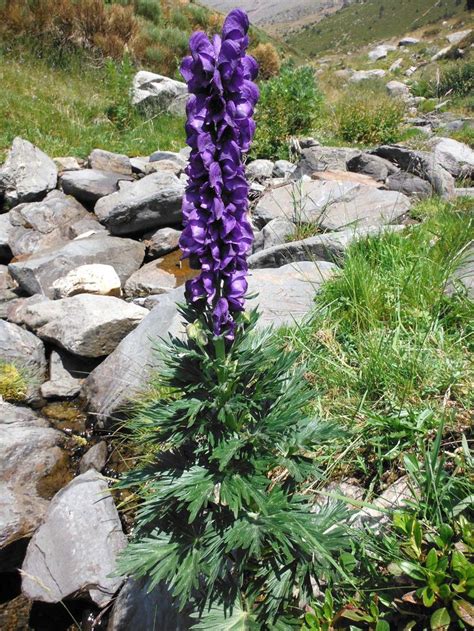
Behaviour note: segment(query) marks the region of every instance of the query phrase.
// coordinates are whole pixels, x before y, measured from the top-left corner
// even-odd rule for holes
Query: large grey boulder
[[[329,231],[340,230],[347,228],[376,226],[393,223],[405,215],[410,207],[410,200],[402,194],[391,191],[387,191],[353,182],[343,181],[317,180],[303,182],[274,189],[263,195],[253,212],[252,217],[257,226],[262,226],[277,217],[283,217],[292,221],[317,224],[322,230]]]
[[[405,83],[395,80],[391,80],[386,85],[386,89],[389,95],[393,97],[400,98],[406,101],[411,96],[411,92],[409,87]]]
[[[157,172],[147,176],[120,191],[107,196],[98,201],[95,207],[95,214],[111,233],[117,235],[131,235],[162,226],[178,223],[181,218],[181,205],[184,192],[184,183],[171,173],[163,172]]]
[[[428,181],[410,173],[403,171],[398,171],[388,177],[385,183],[387,189],[400,192],[408,196],[414,196],[419,198],[430,197],[433,193],[433,189],[431,185]]]
[[[134,77],[132,91],[132,104],[149,116],[159,113],[168,112],[177,115],[184,115],[188,92],[186,84],[161,75],[146,71],[138,71]]]
[[[298,179],[305,175],[311,176],[313,173],[328,170],[337,170],[342,171],[347,170],[347,162],[360,154],[360,150],[349,148],[313,146],[302,150],[301,157],[292,175],[292,179]]]
[[[387,57],[388,52],[396,50],[396,46],[388,44],[382,44],[377,46],[368,53],[368,57],[370,61],[376,61]]]
[[[53,284],[56,280],[65,276],[72,270],[80,266],[90,264],[103,264],[112,266],[123,284],[132,273],[138,269],[143,261],[145,253],[145,247],[142,243],[129,239],[123,239],[103,234],[98,234],[85,238],[78,238],[61,247],[39,252],[25,260],[9,264],[10,273],[24,291],[31,295],[40,293],[52,298],[54,294]]]
[[[160,583],[150,591],[150,583],[144,579],[137,581],[130,578],[126,582],[114,603],[108,622],[107,631],[150,631],[154,629],[161,631],[188,631],[196,622],[184,612],[180,613],[177,605],[166,586]]]
[[[261,181],[272,177],[273,172],[274,168],[274,164],[271,160],[261,159],[257,159],[250,162],[246,165],[246,174],[249,179],[254,180]]]
[[[364,237],[378,234],[382,231],[398,231],[404,229],[402,225],[391,225],[356,230],[352,229],[336,232],[331,232],[310,237],[300,240],[279,244],[257,252],[248,257],[248,264],[251,269],[260,268],[276,268],[290,263],[309,260],[313,261],[327,261],[338,264],[342,263],[348,247],[356,240]]]
[[[7,206],[12,207],[20,203],[40,199],[48,192],[56,187],[57,179],[57,168],[53,160],[30,142],[19,137],[16,137],[8,154],[6,161],[0,169],[0,194],[3,193]]]
[[[371,80],[379,78],[383,78],[386,74],[386,71],[382,69],[373,69],[369,70],[361,70],[353,72],[353,73],[349,79],[350,82],[357,83],[367,80]]]
[[[30,536],[41,523],[48,505],[47,499],[40,494],[47,479],[58,467],[64,459],[64,453],[62,449],[64,438],[60,432],[49,427],[47,422],[29,409],[0,401],[0,549],[19,539]],[[0,571],[7,569],[3,567],[0,560]]]
[[[462,42],[462,40],[466,38],[472,33],[472,29],[465,29],[467,30],[457,31],[455,32],[447,35],[446,38],[450,44],[456,45]]]
[[[10,234],[12,229],[12,225],[9,217],[9,213],[0,214],[0,263],[8,263],[11,259],[13,255],[11,251],[10,244]]]
[[[372,153],[388,160],[395,164],[402,170],[418,176],[428,181],[431,185],[436,193],[442,197],[449,198],[454,196],[454,178],[443,167],[438,165],[436,158],[432,153],[410,149],[401,145],[382,145],[373,151]]]
[[[457,178],[460,177],[474,178],[474,150],[467,145],[450,138],[438,137],[432,137],[430,141],[436,161],[441,166],[449,172],[453,176]]]
[[[133,180],[132,176],[110,171],[106,171],[95,169],[84,169],[79,171],[68,171],[61,174],[60,179],[61,188],[66,194],[71,195],[81,202],[88,204],[94,204],[98,199],[111,194],[119,190],[119,183],[123,181],[129,181]]]
[[[124,288],[124,294],[128,297],[133,297],[146,296],[152,294],[159,294],[167,292],[176,287],[176,279],[174,275],[160,268],[161,260],[156,260],[146,264],[137,271],[132,274],[126,282]]]
[[[83,206],[72,197],[66,195],[60,191],[54,189],[41,201],[21,204],[17,206],[8,213],[12,227],[9,234],[9,242],[11,250],[14,256],[20,256],[62,245],[71,239],[70,229],[76,223],[91,216]]]
[[[46,365],[45,350],[43,342],[30,332],[25,330],[16,324],[0,320],[0,360],[5,363],[12,364],[17,368],[24,377],[27,385],[26,399],[33,401],[37,398],[39,386],[45,381],[47,364]]]
[[[399,171],[390,161],[375,155],[366,153],[362,153],[348,160],[347,165],[347,169],[351,172],[360,173],[371,177],[378,181],[384,182],[388,176]]]
[[[77,267],[64,276],[53,282],[54,298],[65,298],[84,293],[100,295],[109,295],[119,297],[121,296],[121,282],[117,273],[113,267],[109,265],[99,264],[91,264]]]
[[[110,427],[124,410],[127,404],[140,392],[145,390],[151,373],[159,366],[159,358],[154,349],[161,338],[167,339],[169,334],[180,337],[184,335],[182,318],[177,309],[177,303],[184,303],[183,286],[158,297],[157,304],[135,330],[122,341],[113,353],[92,372],[84,384],[83,394],[88,403],[89,409],[99,427]],[[278,269],[262,269],[254,270],[249,279],[249,294],[260,294],[249,303],[249,308],[258,306],[262,315],[259,326],[290,324],[300,321],[312,308],[316,292],[322,282],[331,276],[338,268],[330,263],[303,262],[296,265],[287,265]],[[127,383],[127,388],[123,388],[123,383]]]
[[[123,301],[116,297],[83,294],[54,301],[47,301],[26,307],[22,315],[24,324],[35,331],[40,338],[49,341],[74,354],[84,357],[102,357],[110,354],[124,337],[133,330],[148,313],[146,309]]]
[[[130,158],[126,155],[114,153],[101,149],[94,149],[89,156],[88,160],[90,168],[99,170],[112,172],[127,175],[132,175],[132,168]]]
[[[126,538],[122,531],[119,516],[105,478],[96,471],[91,469],[73,480],[54,497],[49,506],[44,522],[30,541],[22,568],[22,593],[32,600],[54,603],[73,596],[87,596],[100,607],[105,606],[123,582],[122,578],[109,576],[116,570],[116,557],[126,544]]]

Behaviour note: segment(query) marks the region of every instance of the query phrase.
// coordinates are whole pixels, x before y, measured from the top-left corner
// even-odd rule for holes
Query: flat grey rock
[[[132,168],[130,158],[125,155],[115,153],[101,149],[94,149],[89,156],[88,160],[90,168],[99,170],[112,172],[127,175],[132,175]]]
[[[247,177],[252,180],[261,181],[272,177],[273,172],[274,168],[274,164],[271,160],[261,159],[257,159],[248,163],[245,168]]]
[[[451,174],[438,164],[434,154],[428,152],[411,150],[401,145],[382,145],[373,151],[372,153],[388,160],[397,165],[402,171],[406,171],[427,180],[431,185],[436,193],[445,198],[450,198],[454,196],[454,179]]]
[[[53,160],[30,142],[16,136],[5,162],[0,169],[0,193],[3,192],[7,206],[12,207],[20,203],[40,199],[48,192],[56,187],[57,179],[57,168]]]
[[[420,198],[431,197],[433,193],[433,189],[430,182],[415,175],[404,171],[398,171],[398,172],[389,176],[386,181],[386,185],[387,189],[400,192],[408,196],[413,196]]]
[[[159,365],[159,359],[154,348],[161,338],[167,339],[169,334],[180,337],[184,335],[181,317],[177,310],[176,303],[184,303],[184,292],[182,286],[166,294],[157,297],[157,304],[135,330],[124,339],[110,356],[91,373],[84,385],[83,394],[88,403],[89,412],[94,416],[98,427],[110,427],[120,416],[129,401],[145,388],[151,374]],[[304,262],[296,265],[287,265],[278,269],[254,270],[249,279],[249,293],[259,292],[259,296],[248,304],[249,308],[259,306],[262,315],[259,326],[290,324],[300,321],[313,306],[316,293],[322,282],[331,276],[338,268],[330,263]]]
[[[467,145],[450,138],[438,137],[432,137],[430,141],[436,161],[453,176],[457,178],[465,177],[470,178],[474,178],[474,150]]]
[[[286,243],[294,232],[296,227],[292,221],[284,218],[275,218],[265,225],[262,230],[255,235],[253,247],[253,253],[269,248]]]
[[[126,282],[124,286],[124,293],[126,297],[133,297],[146,296],[152,294],[158,294],[165,293],[176,287],[176,279],[174,275],[160,268],[160,260],[156,260],[148,263],[132,274]]]
[[[20,204],[9,212],[9,219],[12,226],[9,235],[9,245],[14,256],[28,255],[43,250],[62,245],[71,239],[70,229],[76,223],[90,217],[90,215],[83,206],[72,197],[66,195],[60,191],[54,189],[42,201]]]
[[[61,188],[66,194],[71,195],[81,202],[88,204],[94,204],[98,199],[111,194],[118,190],[120,181],[131,181],[133,177],[111,171],[104,171],[96,169],[84,169],[79,171],[72,171],[64,172],[60,177]]]
[[[360,150],[349,148],[313,146],[302,150],[302,154],[297,166],[292,175],[292,179],[298,179],[305,175],[311,176],[313,173],[328,170],[338,170],[342,171],[347,170],[347,162],[360,154]]]
[[[386,71],[382,69],[371,69],[369,70],[361,70],[353,72],[353,73],[349,79],[349,81],[354,83],[358,83],[362,81],[375,79],[378,78],[382,78],[386,75]]]
[[[37,399],[40,385],[46,380],[46,365],[45,348],[43,342],[32,333],[11,322],[0,320],[0,357],[2,362],[13,364],[24,375],[27,385],[27,399],[32,401]]]
[[[178,608],[169,591],[162,583],[150,591],[149,583],[142,579],[138,581],[132,579],[128,579],[116,599],[109,618],[107,631],[149,631],[153,630],[160,631],[189,631],[196,622],[184,613],[179,613]]]
[[[278,160],[274,163],[273,174],[272,172],[273,177],[278,178],[286,178],[290,176],[296,169],[296,164],[293,163],[286,160]]]
[[[64,438],[60,432],[49,427],[47,422],[29,409],[0,401],[0,549],[17,540],[31,535],[40,524],[44,516],[48,503],[46,499],[37,494],[43,480],[49,476],[62,460]],[[0,563],[0,570],[9,568],[2,568]]]
[[[402,194],[348,181],[317,180],[315,181],[304,181],[299,184],[287,185],[270,191],[263,196],[252,213],[252,217],[257,226],[262,227],[273,218],[282,217],[295,222],[313,223],[323,230],[328,231],[375,226],[394,223],[408,212],[411,204],[410,200]]]
[[[100,473],[105,466],[108,454],[107,445],[105,441],[100,441],[91,447],[84,455],[81,459],[79,466],[79,470],[81,474],[84,473],[90,469],[94,469]]]
[[[59,249],[55,248],[35,254],[27,259],[9,264],[10,273],[24,291],[31,295],[36,294],[43,294],[49,297],[54,295],[53,285],[56,280],[63,277],[72,270],[80,266],[90,264],[101,264],[110,265],[114,268],[123,284],[131,274],[139,268],[144,258],[145,246],[141,243],[133,240],[114,237],[104,234],[98,234],[85,238],[81,238],[71,241]]]
[[[46,399],[66,399],[74,397],[78,395],[81,389],[83,381],[91,371],[91,366],[79,358],[69,354],[62,350],[58,349],[51,352],[49,363],[49,380],[42,384],[41,389],[42,396]]]
[[[184,184],[173,173],[157,172],[144,177],[122,190],[107,196],[98,201],[95,207],[95,213],[99,219],[113,235],[131,235],[155,228],[178,223],[181,219],[181,207],[184,190]]]
[[[114,297],[85,294],[81,294],[71,297],[53,301],[48,301],[29,306],[23,311],[23,321],[29,328],[34,330],[41,339],[51,342],[76,355],[94,358],[102,357],[110,354],[127,334],[135,328],[148,313],[147,310]]]
[[[0,263],[9,263],[13,255],[11,251],[10,244],[10,233],[12,229],[12,225],[9,217],[9,213],[0,214]]]
[[[109,577],[116,570],[116,557],[126,544],[126,538],[122,531],[119,516],[105,478],[94,470],[90,470],[76,478],[55,495],[49,506],[44,522],[30,541],[22,568],[22,591],[29,599],[55,603],[74,596],[87,596],[100,607],[105,606],[111,599],[124,580],[119,577]]]

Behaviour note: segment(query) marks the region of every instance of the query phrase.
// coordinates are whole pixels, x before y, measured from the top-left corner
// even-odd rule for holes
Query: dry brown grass
[[[260,43],[255,48],[250,51],[259,64],[259,75],[260,79],[268,79],[278,74],[281,66],[281,60],[277,50],[271,43]]]

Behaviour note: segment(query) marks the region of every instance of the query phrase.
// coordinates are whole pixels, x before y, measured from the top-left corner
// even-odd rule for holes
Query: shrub
[[[446,66],[439,72],[430,71],[413,84],[412,89],[414,95],[435,98],[444,98],[450,96],[463,97],[471,95],[474,91],[474,61],[469,61],[465,62],[457,61]]]
[[[402,102],[387,95],[373,91],[351,90],[345,93],[336,106],[336,115],[339,136],[346,142],[365,144],[369,145],[396,141],[400,134],[400,128],[404,114],[404,106]]]
[[[25,399],[27,392],[27,383],[24,371],[22,371],[12,364],[2,362],[0,365],[0,397],[2,397],[8,401],[21,401]]]
[[[281,62],[278,52],[274,46],[270,43],[260,43],[253,50],[249,51],[259,64],[259,77],[266,80],[278,74],[280,70]]]
[[[323,99],[322,94],[317,86],[312,68],[305,66],[296,68],[289,64],[282,67],[280,75],[262,83],[260,87],[261,94],[256,114],[257,130],[252,153],[254,157],[276,158],[289,158],[289,141],[291,137],[309,133],[321,111]]]
[[[161,5],[157,0],[136,0],[135,8],[136,14],[156,24],[159,22],[162,16]]]

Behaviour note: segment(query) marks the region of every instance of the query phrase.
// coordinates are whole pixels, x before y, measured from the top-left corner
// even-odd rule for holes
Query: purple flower
[[[180,71],[188,85],[190,95],[187,105],[186,142],[192,149],[187,169],[188,183],[183,202],[184,229],[180,241],[183,256],[199,260],[201,274],[186,284],[187,301],[210,314],[214,333],[233,340],[235,328],[235,315],[244,309],[244,297],[247,290],[247,268],[246,256],[254,238],[248,218],[248,189],[242,157],[249,149],[255,130],[253,115],[259,93],[254,81],[258,68],[256,61],[247,54],[249,21],[244,11],[234,10],[227,17],[223,26],[222,37],[215,35],[211,42],[203,32],[194,33],[190,39],[190,55],[183,60]]]

